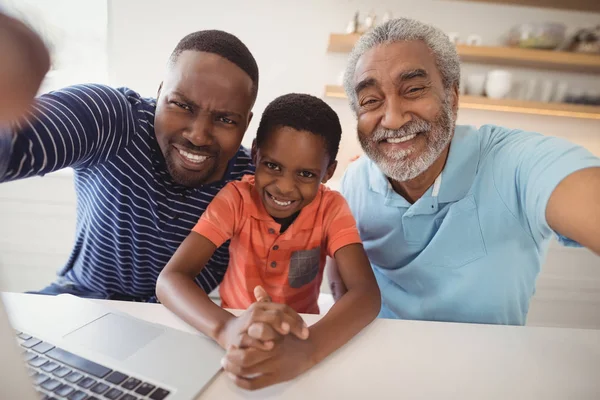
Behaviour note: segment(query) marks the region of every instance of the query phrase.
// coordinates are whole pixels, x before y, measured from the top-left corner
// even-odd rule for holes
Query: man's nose
[[[212,117],[208,115],[203,115],[201,114],[190,124],[188,128],[184,131],[183,136],[194,145],[199,147],[212,145],[214,141],[213,131],[214,125]]]
[[[381,126],[387,129],[394,130],[399,129],[412,119],[411,114],[407,110],[407,106],[406,101],[399,99],[391,98],[386,101],[385,107],[384,114],[381,120]]]

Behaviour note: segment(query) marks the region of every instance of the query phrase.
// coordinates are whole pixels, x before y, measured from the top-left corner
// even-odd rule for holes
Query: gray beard
[[[446,98],[443,103],[441,111],[433,123],[416,117],[397,130],[391,130],[379,126],[370,137],[364,137],[359,131],[358,138],[365,153],[380,169],[388,178],[398,182],[403,182],[413,179],[423,173],[436,161],[452,139],[454,128],[454,119],[452,107],[449,101],[451,97],[450,93],[446,93]],[[390,138],[400,138],[414,134],[425,134],[427,141],[426,149],[415,158],[407,158],[414,150],[383,153],[377,146],[380,141]]]

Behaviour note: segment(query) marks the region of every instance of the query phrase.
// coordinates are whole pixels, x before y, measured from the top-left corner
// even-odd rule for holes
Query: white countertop
[[[348,344],[316,367],[293,381],[254,392],[247,392],[236,387],[221,373],[199,398],[204,399],[410,399],[581,399],[600,399],[600,330],[523,327],[389,320],[380,319],[375,321]],[[192,332],[193,330],[161,305],[111,301],[108,305],[142,319]],[[52,307],[54,297],[40,298],[40,307]],[[309,324],[318,320],[320,316],[308,315],[304,317]],[[31,295],[10,295],[18,297]]]

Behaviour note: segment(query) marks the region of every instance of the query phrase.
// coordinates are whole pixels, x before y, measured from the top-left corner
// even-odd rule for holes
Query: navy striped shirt
[[[74,169],[77,209],[76,239],[71,255],[59,274],[88,290],[108,295],[120,294],[145,299],[153,297],[157,277],[181,242],[185,239],[211,200],[226,183],[254,171],[248,151],[242,147],[230,162],[223,180],[197,188],[184,187],[175,183],[168,172],[154,133],[155,100],[146,98],[127,88],[116,89],[99,85],[78,85],[39,96],[29,120],[14,128],[19,132],[8,142],[0,140],[0,158],[9,153],[7,168],[0,169],[0,182],[41,175],[70,166]],[[222,281],[229,259],[227,242],[217,250],[196,281],[208,293]]]

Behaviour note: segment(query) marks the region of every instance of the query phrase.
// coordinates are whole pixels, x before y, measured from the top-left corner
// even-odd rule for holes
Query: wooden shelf
[[[461,61],[466,62],[473,62],[543,69],[547,69],[577,72],[600,73],[600,55],[595,55],[579,53],[527,49],[506,47],[496,47],[476,46],[458,45],[457,50]]]
[[[538,115],[542,115],[600,120],[600,106],[581,105],[561,103],[548,103],[507,99],[492,99],[483,97],[464,95],[460,97],[460,103],[459,108],[466,109],[484,110]],[[325,96],[336,98],[346,98],[344,90],[341,86],[333,85],[327,85],[325,89]]]
[[[349,53],[352,49],[355,44],[361,36],[360,34],[338,34],[332,33],[329,37],[329,41],[327,51],[332,52]]]
[[[600,73],[600,55],[566,52],[504,47],[470,46],[458,44],[457,49],[461,61],[510,66],[557,70],[590,73]],[[328,52],[350,52],[360,35],[356,34],[330,34]]]
[[[569,10],[588,11],[600,12],[600,2],[597,0],[461,0],[463,1],[509,5],[516,5],[532,7],[550,8]]]

